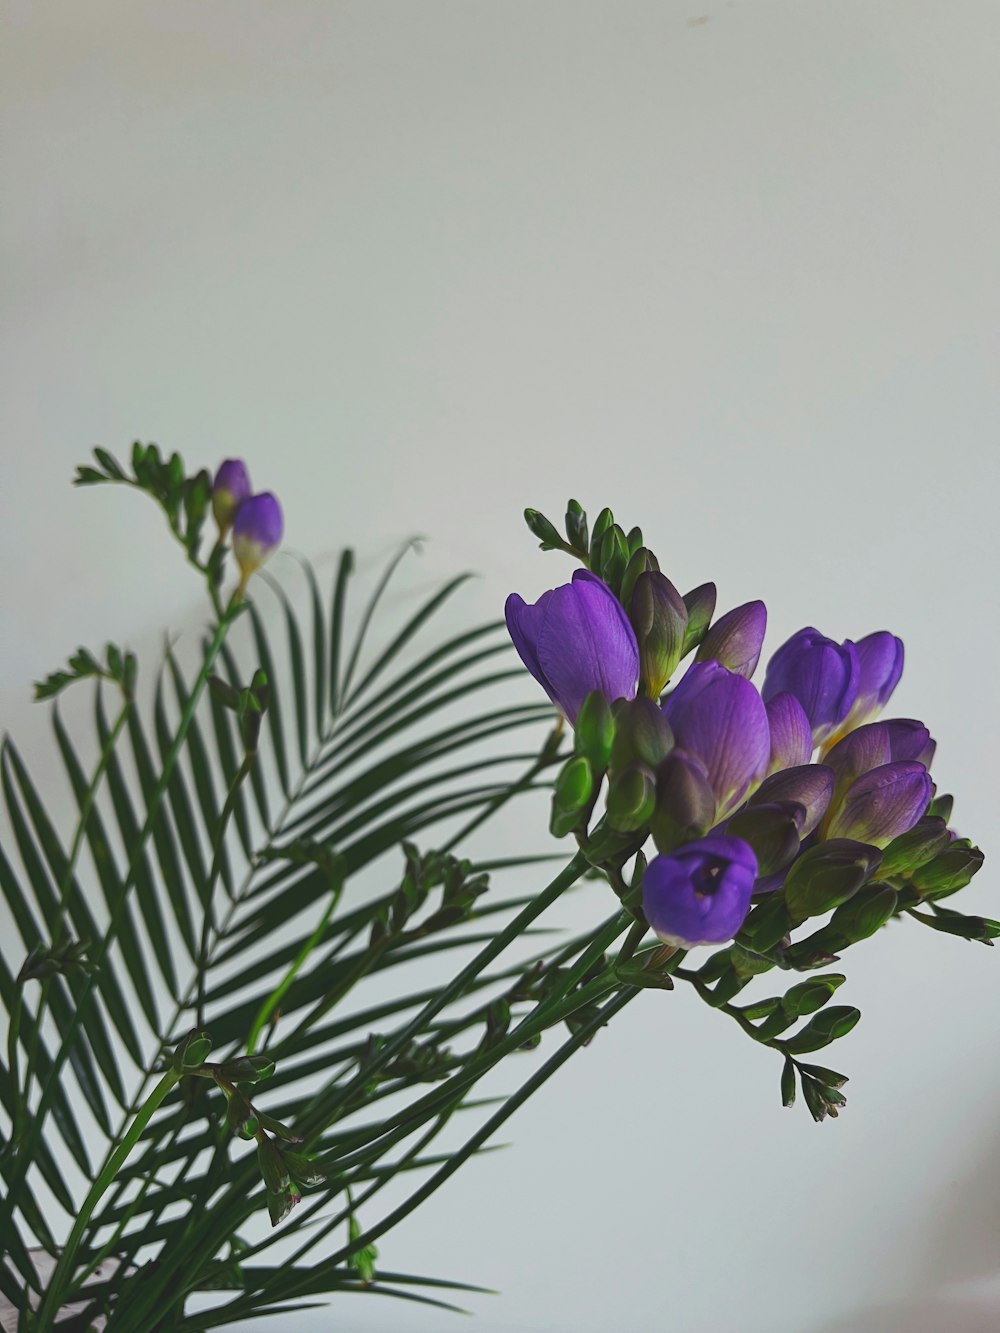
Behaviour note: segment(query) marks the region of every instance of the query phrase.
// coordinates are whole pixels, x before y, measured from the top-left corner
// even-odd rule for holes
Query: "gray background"
[[[114,638],[155,650],[160,629],[198,625],[198,598],[143,505],[112,493],[72,493],[66,480],[95,442],[122,451],[138,436],[210,463],[237,452],[284,501],[290,544],[324,561],[350,541],[370,568],[405,534],[430,538],[413,590],[463,566],[482,574],[460,607],[468,621],[495,614],[512,587],[531,597],[569,572],[555,556],[538,556],[518,517],[525,503],[558,515],[568,493],[644,527],[679,586],[715,578],[723,607],[760,595],[771,608],[770,648],[806,622],[840,638],[887,626],[905,638],[909,664],[892,711],[925,717],[939,740],[938,781],[959,794],[958,826],[995,849],[997,466],[999,7],[970,0],[701,0],[600,3],[68,2],[3,4],[5,330],[0,542],[3,721],[44,769],[48,722],[28,705],[27,681],[57,665],[75,644]],[[774,1060],[686,993],[643,997],[506,1128],[516,1147],[473,1164],[381,1246],[390,1267],[465,1278],[503,1291],[468,1301],[482,1332],[672,1328],[677,1333],[868,1333],[994,1330],[1000,1322],[1000,1165],[995,956],[914,928],[896,927],[855,952],[844,997],[866,1016],[834,1061],[853,1075],[848,1114],[822,1127],[779,1107]],[[296,1328],[438,1330],[452,1321],[394,1303],[354,1300],[337,1316],[301,1316]],[[967,909],[997,914],[997,875],[990,864],[963,899]],[[543,810],[534,826],[512,819],[501,836],[544,846]]]

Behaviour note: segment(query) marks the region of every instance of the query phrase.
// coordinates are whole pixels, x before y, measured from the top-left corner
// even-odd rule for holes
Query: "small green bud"
[[[653,554],[646,547],[640,547],[631,554],[622,579],[619,595],[622,605],[627,608],[630,604],[636,581],[641,574],[658,571],[659,567]]]
[[[861,1015],[859,1010],[850,1006],[832,1006],[818,1012],[800,1032],[780,1044],[782,1049],[792,1055],[807,1053],[820,1049],[850,1032],[860,1019]]]
[[[614,517],[612,511],[608,508],[603,508],[599,514],[592,528],[590,544],[590,562],[591,570],[595,569],[595,559],[604,536],[614,525]]]
[[[809,849],[794,862],[785,881],[783,897],[794,920],[803,921],[811,916],[821,915],[849,899],[870,878],[880,864],[881,854],[872,846],[847,839],[833,839]]]
[[[932,859],[949,843],[949,834],[944,820],[938,817],[924,816],[913,828],[891,841],[884,850],[880,872],[884,877],[911,872]]]
[[[947,794],[935,796],[928,809],[927,813],[931,816],[942,818],[947,825],[952,816],[954,804],[954,796]]]
[[[651,824],[651,832],[658,850],[665,855],[683,843],[703,836],[714,823],[716,800],[708,781],[707,771],[701,760],[684,752],[673,750],[656,769],[656,805]]]
[[[175,1068],[187,1071],[200,1068],[204,1063],[213,1046],[211,1035],[206,1032],[195,1029],[188,1033],[175,1050],[173,1060]]]
[[[967,839],[958,839],[951,843],[930,862],[918,868],[911,877],[912,887],[923,896],[935,899],[950,895],[965,887],[980,869],[984,861],[984,854]]]
[[[831,918],[829,929],[843,937],[846,943],[842,947],[869,937],[877,932],[893,915],[897,908],[898,894],[891,886],[878,882],[873,882],[860,889],[855,895],[838,907]]]
[[[577,753],[587,758],[593,773],[604,773],[610,761],[615,734],[615,721],[610,704],[602,691],[594,690],[585,698],[578,714],[575,726],[574,744]]]
[[[607,797],[607,821],[611,828],[619,832],[629,832],[643,827],[648,823],[654,812],[656,800],[656,780],[648,767],[640,763],[633,763],[618,771],[611,780]]]
[[[616,523],[610,528],[601,541],[599,559],[600,567],[594,571],[600,575],[616,595],[620,589],[629,559],[629,553],[624,532]]]
[[[563,540],[554,525],[542,514],[537,510],[526,508],[524,512],[524,519],[529,529],[540,541],[542,549],[562,549],[564,545]]]
[[[754,906],[742,926],[737,938],[755,952],[765,954],[780,944],[790,930],[792,924],[788,910],[780,894],[771,894]]]
[[[681,656],[685,656],[700,644],[708,629],[715,609],[717,595],[716,586],[711,582],[699,586],[683,596],[683,600],[687,613],[687,619]]]
[[[689,614],[683,600],[669,579],[659,571],[646,571],[636,578],[628,609],[639,647],[641,680],[646,694],[651,698],[658,699],[683,655]]]
[[[796,1086],[795,1067],[791,1059],[786,1058],[781,1075],[781,1091],[782,1105],[787,1108],[793,1106],[796,1098]]]
[[[641,696],[631,700],[618,702],[614,707],[615,736],[610,758],[610,768],[614,772],[635,761],[656,770],[675,746],[672,730],[661,708],[653,700]]]
[[[570,545],[585,555],[589,550],[589,537],[586,511],[575,499],[569,499],[565,519],[565,529]]]
[[[786,1013],[793,1018],[803,1017],[811,1014],[822,1008],[847,978],[842,974],[825,974],[807,980],[792,987],[783,998],[782,1006]]]
[[[553,792],[550,828],[554,836],[561,837],[570,832],[586,819],[594,793],[594,780],[589,762],[584,755],[575,755],[566,762],[556,779]]]

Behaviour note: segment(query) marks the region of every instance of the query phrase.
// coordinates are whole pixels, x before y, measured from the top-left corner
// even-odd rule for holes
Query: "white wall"
[[[6,3],[3,10],[5,324],[0,543],[3,722],[43,757],[47,723],[26,708],[28,680],[56,666],[79,641],[139,640],[192,619],[197,598],[140,502],[65,484],[94,442],[122,451],[137,436],[210,463],[238,452],[285,501],[290,544],[319,557],[350,541],[371,561],[413,530],[432,539],[422,578],[467,565],[483,573],[464,604],[470,620],[495,613],[511,587],[531,596],[566,574],[556,557],[537,555],[518,515],[526,503],[558,514],[568,494],[642,524],[679,585],[715,578],[724,606],[763,595],[772,613],[771,647],[806,622],[842,637],[888,626],[906,639],[909,665],[893,711],[924,717],[939,740],[939,781],[959,794],[959,827],[996,848],[998,415],[1000,10],[992,0],[641,0],[150,2]],[[390,1267],[450,1275],[502,1289],[500,1298],[471,1298],[481,1332],[621,1329],[751,1333],[974,1333],[1000,1324],[1000,1144],[996,1128],[998,961],[987,950],[900,926],[855,951],[844,996],[866,1016],[834,1061],[853,1075],[848,1113],[823,1127],[779,1107],[773,1059],[685,993],[644,997],[507,1128],[517,1146],[473,1165],[381,1246]],[[440,1330],[450,1321],[394,1303],[354,1300],[339,1314],[354,1329]],[[966,909],[998,914],[995,861],[965,895]],[[724,1088],[736,1076],[746,1104],[736,1112]]]

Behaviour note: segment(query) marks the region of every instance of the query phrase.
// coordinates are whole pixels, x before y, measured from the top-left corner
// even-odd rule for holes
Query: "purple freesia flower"
[[[936,742],[932,739],[926,726],[915,719],[891,719],[881,724],[886,728],[889,740],[890,756],[893,761],[908,760],[916,760],[929,769],[936,750]]]
[[[859,670],[858,688],[855,700],[843,724],[845,731],[869,721],[881,712],[897,685],[902,673],[904,658],[904,648],[901,640],[887,631],[878,631],[857,641],[855,645],[858,654]]]
[[[757,665],[766,629],[767,615],[764,602],[756,600],[730,610],[711,625],[699,647],[696,656],[697,661],[713,660],[730,670],[750,680]]]
[[[758,867],[757,859],[751,847],[742,839],[716,834],[684,845],[672,854],[656,856],[646,867],[643,878],[643,910],[653,931],[663,942],[685,949],[704,944],[718,944],[733,938],[740,928],[748,912]]]
[[[215,476],[212,489],[212,503],[213,513],[221,533],[225,534],[232,525],[235,514],[239,506],[251,493],[251,483],[245,463],[239,459],[227,459],[220,466]]]
[[[839,644],[810,627],[797,632],[776,651],[769,661],[762,692],[765,702],[786,691],[798,697],[809,720],[814,740],[818,744],[833,734],[848,715],[857,697],[860,668],[857,647],[849,641]]]
[[[716,799],[716,822],[721,821],[739,805],[766,774],[770,755],[769,727],[765,707],[756,689],[748,680],[713,661],[692,664],[663,706],[678,746],[701,759]]]
[[[774,695],[765,705],[769,725],[770,739],[770,751],[769,772],[774,773],[784,769],[809,764],[814,748],[811,728],[804,709],[795,695],[786,691]]]
[[[604,582],[590,571],[576,570],[571,583],[543,593],[537,602],[530,606],[515,592],[508,597],[504,608],[507,627],[515,647],[528,670],[573,723],[587,694],[599,689],[609,701],[635,698],[639,672],[639,652],[635,634],[621,604]]]
[[[280,543],[283,533],[283,519],[280,503],[270,491],[247,497],[238,507],[233,525],[232,545],[235,557],[241,568],[243,584],[267,560]]]
[[[827,831],[829,838],[847,838],[883,848],[896,837],[912,828],[925,812],[933,794],[934,786],[925,766],[917,761],[902,761],[887,764],[864,773],[854,781],[833,810]]]

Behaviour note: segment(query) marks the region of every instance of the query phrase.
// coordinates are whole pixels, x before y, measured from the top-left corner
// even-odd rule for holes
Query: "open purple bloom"
[[[241,568],[244,583],[270,556],[280,543],[283,533],[283,519],[280,503],[269,491],[246,498],[238,507],[233,525],[233,552]]]
[[[751,678],[758,662],[766,628],[767,616],[765,604],[757,600],[730,610],[711,625],[697,651],[696,660],[701,661],[713,660],[730,670],[747,678]]]
[[[827,831],[828,838],[847,838],[883,848],[896,837],[912,828],[925,812],[933,794],[933,783],[924,765],[916,761],[902,761],[887,764],[864,773],[853,782],[833,811]]]
[[[770,755],[769,727],[765,707],[755,687],[742,676],[712,662],[693,663],[663,706],[678,746],[703,760],[716,801],[716,823],[737,808],[767,772]]]
[[[843,725],[845,731],[869,721],[880,713],[895,689],[903,670],[904,652],[902,641],[887,631],[879,631],[857,641],[855,645],[858,654],[859,674],[857,694]]]
[[[762,691],[765,702],[782,692],[790,692],[798,698],[809,720],[814,740],[818,744],[834,733],[850,712],[857,694],[860,669],[857,648],[850,640],[840,645],[810,627],[796,633],[774,653],[769,662]]]
[[[235,514],[239,506],[251,494],[251,483],[245,463],[239,459],[227,459],[220,466],[215,476],[212,489],[212,503],[213,513],[220,531],[225,534],[232,525]]]
[[[507,627],[515,647],[528,670],[573,723],[586,696],[597,689],[610,701],[635,698],[639,672],[639,652],[635,634],[620,603],[605,583],[590,571],[576,570],[570,583],[546,592],[531,606],[514,592],[506,599],[505,612]]]
[[[683,846],[672,854],[656,856],[646,867],[643,878],[643,910],[653,931],[664,942],[684,949],[706,944],[719,944],[731,939],[739,930],[748,912],[758,868],[757,859],[751,847],[742,839],[720,835],[713,835]]]
[[[811,726],[805,712],[796,696],[788,692],[782,692],[773,696],[765,705],[770,730],[770,751],[769,772],[775,773],[783,769],[809,764],[814,749]]]

